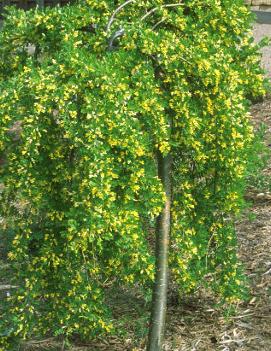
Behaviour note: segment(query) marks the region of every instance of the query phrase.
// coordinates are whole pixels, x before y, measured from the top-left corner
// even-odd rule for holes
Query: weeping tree
[[[137,285],[147,290],[154,284],[148,351],[161,350],[165,320],[168,275],[175,282],[180,294],[192,292],[200,285],[206,285],[224,300],[231,303],[242,298],[244,291],[240,266],[236,257],[236,239],[233,222],[241,206],[248,154],[253,138],[249,112],[249,98],[264,94],[264,82],[259,64],[259,47],[254,44],[250,33],[252,16],[242,0],[192,1],[185,0],[177,3],[161,0],[132,1],[86,0],[62,8],[34,9],[27,12],[10,8],[0,35],[0,109],[1,201],[2,233],[11,244],[8,256],[13,268],[13,284],[17,286],[1,310],[2,344],[9,348],[15,337],[26,338],[50,334],[88,338],[113,331],[112,319],[105,298],[105,290],[116,285]],[[153,232],[156,231],[156,251],[153,244]]]

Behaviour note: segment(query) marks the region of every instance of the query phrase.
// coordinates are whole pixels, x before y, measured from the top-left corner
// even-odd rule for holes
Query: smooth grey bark
[[[166,201],[162,212],[157,219],[156,228],[156,273],[153,291],[151,316],[147,351],[161,351],[163,342],[165,326],[167,303],[168,272],[168,255],[169,247],[170,225],[171,192],[171,175],[172,161],[170,153],[164,157],[160,154],[158,156],[158,173],[164,187],[166,195]]]

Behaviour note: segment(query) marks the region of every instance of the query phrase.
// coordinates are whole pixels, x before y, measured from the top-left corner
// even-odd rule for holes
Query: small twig
[[[51,337],[46,339],[40,340],[32,340],[27,342],[27,344],[32,345],[47,343],[56,339],[55,337]]]
[[[182,6],[185,4],[181,3],[176,3],[172,4],[169,4],[163,5],[159,7],[154,8],[146,13],[140,20],[142,21],[144,20],[153,13],[161,8],[166,8],[175,7]]]
[[[118,7],[113,13],[107,25],[106,32],[108,33],[112,24],[117,13],[121,11],[125,6],[135,1],[136,0],[127,0],[127,1]]]
[[[249,313],[247,314],[236,316],[229,317],[229,319],[240,319],[252,316],[256,316],[255,315],[254,313]]]
[[[246,340],[244,339],[227,339],[229,340],[224,340],[219,342],[219,344],[223,345],[224,344],[228,344],[235,343],[239,344],[237,343],[242,343]]]
[[[62,345],[61,347],[61,351],[65,351],[65,337],[63,336]]]
[[[255,330],[256,329],[249,324],[243,323],[245,322],[239,321],[241,322],[236,322],[235,324],[240,327],[251,330]]]
[[[152,28],[152,30],[156,29],[159,25],[165,21],[165,19],[161,19],[160,21],[155,24]]]
[[[270,274],[271,274],[271,268],[264,273],[263,272],[263,276]]]
[[[108,49],[111,50],[113,49],[113,44],[116,39],[124,35],[125,32],[123,28],[120,28],[117,32],[112,35],[109,42]]]
[[[271,318],[271,316],[269,315],[255,315],[254,314],[255,318],[264,319],[270,320]]]
[[[213,232],[208,242],[207,246],[206,261],[205,265],[206,267],[206,271],[208,267],[208,257],[211,243],[214,237],[215,232],[214,234]]]

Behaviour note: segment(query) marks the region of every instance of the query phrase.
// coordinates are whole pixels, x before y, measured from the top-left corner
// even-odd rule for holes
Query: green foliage
[[[241,0],[183,1],[181,6],[163,7],[169,1],[155,0],[139,1],[129,4],[118,13],[109,31],[105,29],[118,1],[85,0],[70,6],[25,12],[11,8],[0,34],[0,125],[0,150],[6,158],[0,174],[3,189],[1,195],[1,215],[5,220],[5,227],[14,232],[9,258],[13,263],[18,289],[8,302],[6,314],[2,314],[3,330],[10,330],[10,336],[28,337],[50,333],[88,337],[112,330],[110,312],[104,301],[105,282],[117,280],[117,284],[138,284],[149,287],[154,277],[154,256],[152,248],[153,224],[163,205],[164,193],[157,174],[156,154],[159,149],[163,154],[171,152],[174,158],[174,189],[170,269],[181,290],[189,292],[204,281],[207,273],[211,274],[208,283],[230,302],[241,298],[242,288],[236,254],[236,241],[232,220],[242,204],[242,192],[247,163],[247,154],[253,137],[247,97],[263,95],[264,87],[258,48],[253,42],[250,31],[252,16]],[[109,38],[121,27],[125,29],[124,35],[113,42],[115,49],[108,50]],[[143,19],[144,13],[158,6],[157,10]]]

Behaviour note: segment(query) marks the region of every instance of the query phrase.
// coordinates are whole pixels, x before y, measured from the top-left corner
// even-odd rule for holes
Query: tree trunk
[[[164,187],[166,195],[166,200],[164,208],[157,220],[156,227],[156,273],[152,301],[152,309],[150,323],[149,335],[147,351],[161,351],[164,335],[167,301],[168,271],[168,250],[169,246],[170,224],[171,191],[171,167],[172,162],[170,153],[164,157],[159,152],[158,159],[158,173]]]

